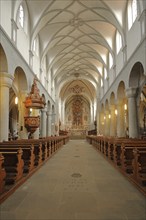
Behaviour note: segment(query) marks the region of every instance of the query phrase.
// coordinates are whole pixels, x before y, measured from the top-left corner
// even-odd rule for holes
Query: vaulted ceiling
[[[107,68],[107,58],[109,51],[114,58],[114,45],[116,29],[120,32],[124,41],[123,28],[123,23],[125,18],[124,14],[126,8],[127,0],[45,0],[41,1],[35,0],[26,0],[29,11],[31,23],[31,45],[33,45],[33,41],[37,35],[40,41],[40,50],[41,62],[45,57],[47,64],[48,72],[51,71],[57,85],[62,87],[71,80],[80,80],[89,87],[88,83],[85,82],[89,81],[93,85],[92,89],[96,91],[100,85],[101,74],[103,67]]]

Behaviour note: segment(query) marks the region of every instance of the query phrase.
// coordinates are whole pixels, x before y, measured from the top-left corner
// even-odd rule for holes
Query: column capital
[[[45,109],[41,109],[41,112],[46,113],[47,113],[47,110]]]
[[[47,116],[52,116],[52,115],[51,111],[46,111]]]
[[[135,97],[137,93],[137,88],[129,88],[127,89],[126,90],[126,95],[128,98]]]
[[[11,88],[13,80],[14,80],[14,76],[8,73],[4,72],[0,72],[0,86],[2,86],[6,87]]]

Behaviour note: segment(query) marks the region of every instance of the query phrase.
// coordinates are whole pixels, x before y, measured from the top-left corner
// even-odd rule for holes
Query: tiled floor
[[[90,145],[84,140],[72,140],[64,146],[43,166],[14,193],[3,203],[1,204],[0,215],[0,220],[55,220],[93,220],[146,220],[146,198],[121,174],[112,166]]]

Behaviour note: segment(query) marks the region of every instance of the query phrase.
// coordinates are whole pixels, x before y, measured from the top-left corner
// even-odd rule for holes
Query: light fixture
[[[109,120],[111,118],[111,114],[109,114]]]
[[[32,112],[32,108],[30,108],[30,112]]]
[[[106,116],[104,116],[104,121],[106,118]]]
[[[124,104],[124,110],[127,110],[127,104]]]
[[[18,97],[15,97],[15,103],[17,106],[18,102]]]
[[[115,109],[115,115],[119,114],[118,113],[117,109]]]

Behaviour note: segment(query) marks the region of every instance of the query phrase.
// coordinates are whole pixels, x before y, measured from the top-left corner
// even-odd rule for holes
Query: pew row
[[[5,141],[0,143],[0,202],[4,201],[8,196],[7,195],[11,194],[13,190],[23,183],[26,179],[30,176],[54,154],[59,148],[65,144],[66,144],[70,137],[66,136],[57,136],[55,137],[50,137],[39,139],[32,139],[28,140],[22,139],[23,140]]]
[[[146,195],[146,140],[140,139],[134,138],[136,139],[128,138],[107,137],[101,136],[92,136],[86,135],[86,140],[96,148],[99,152],[103,154],[105,158],[106,158],[115,166],[126,176],[138,185]]]

